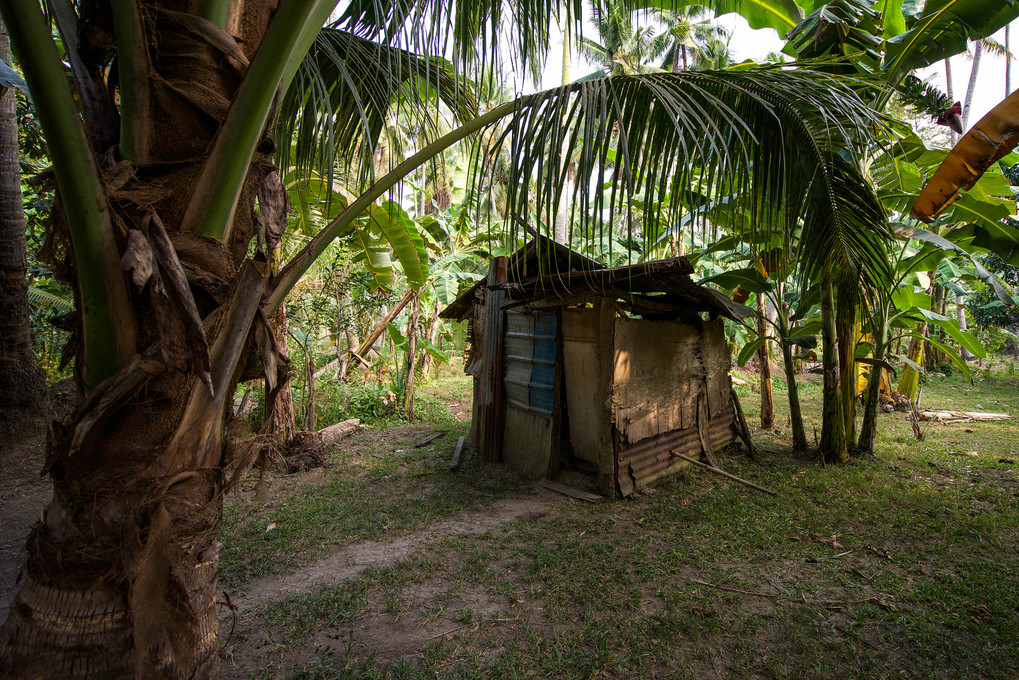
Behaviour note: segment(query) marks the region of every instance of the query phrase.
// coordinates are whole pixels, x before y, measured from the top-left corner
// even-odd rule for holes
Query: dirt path
[[[255,579],[243,594],[231,596],[233,604],[243,613],[251,610],[266,601],[309,591],[324,583],[352,578],[369,566],[388,566],[407,558],[434,541],[451,536],[475,535],[499,529],[506,524],[523,519],[535,519],[546,515],[553,507],[569,502],[565,497],[540,489],[530,495],[501,499],[485,510],[435,524],[421,531],[388,541],[370,541],[336,548],[325,558],[285,575],[276,575]]]
[[[273,631],[264,629],[256,611],[259,606],[272,600],[314,590],[318,586],[357,577],[365,568],[390,566],[425,550],[441,539],[453,536],[476,536],[489,532],[498,533],[505,527],[522,519],[538,519],[573,500],[536,486],[532,493],[498,500],[489,508],[435,524],[424,530],[387,541],[370,541],[337,548],[327,557],[284,576],[273,576],[255,580],[244,594],[231,598],[237,609],[233,612],[224,611],[220,626],[225,638],[233,628],[247,632],[233,643],[223,665],[223,680],[241,680],[257,669],[275,665],[298,664],[308,657],[342,646],[340,637],[355,638],[379,655],[378,659],[393,659],[416,651],[451,627],[463,627],[457,623],[451,624],[447,616],[428,621],[382,612],[365,617],[342,636],[340,630],[326,627],[305,641],[305,650],[279,650],[273,640]],[[507,605],[503,598],[474,594],[475,600],[462,603],[477,611],[494,612]],[[412,600],[430,600],[445,586],[441,584],[420,584],[408,590],[406,596]]]

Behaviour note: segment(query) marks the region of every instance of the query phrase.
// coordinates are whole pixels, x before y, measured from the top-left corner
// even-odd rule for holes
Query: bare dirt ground
[[[221,620],[221,633],[226,640],[232,631],[241,631],[240,639],[229,643],[230,652],[223,662],[223,680],[241,680],[250,671],[268,666],[285,666],[318,654],[341,650],[345,640],[353,640],[374,651],[377,661],[391,660],[420,651],[423,646],[465,626],[450,619],[449,613],[466,608],[486,616],[506,610],[507,598],[482,592],[463,593],[456,602],[445,607],[446,613],[430,620],[395,612],[377,612],[358,620],[352,630],[350,626],[325,627],[315,634],[296,658],[281,650],[273,631],[267,628],[256,614],[260,606],[277,599],[312,592],[321,586],[333,584],[354,578],[369,567],[386,567],[427,552],[433,543],[449,537],[499,533],[502,528],[522,519],[538,519],[571,500],[536,486],[534,492],[502,499],[482,511],[431,525],[427,529],[389,541],[371,541],[337,547],[326,557],[284,576],[271,576],[253,581],[243,595],[231,600],[235,610],[225,612]],[[442,577],[419,584],[403,595],[409,599],[404,605],[410,610],[431,602],[449,586]],[[540,608],[532,611],[536,605],[521,601],[512,603],[517,617],[525,615],[532,623],[541,618]]]

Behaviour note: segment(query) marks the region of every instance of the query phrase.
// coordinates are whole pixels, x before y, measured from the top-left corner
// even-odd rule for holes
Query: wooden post
[[[494,257],[490,265],[485,296],[485,326],[481,376],[481,407],[479,411],[478,436],[479,450],[489,462],[500,462],[502,457],[502,371],[504,316],[505,291],[503,287],[507,280],[507,260],[505,256]]]
[[[598,302],[597,348],[598,348],[599,403],[598,428],[598,486],[600,495],[611,498],[615,496],[616,478],[616,452],[614,447],[612,396],[614,381],[614,344],[615,303],[613,298],[603,297]]]

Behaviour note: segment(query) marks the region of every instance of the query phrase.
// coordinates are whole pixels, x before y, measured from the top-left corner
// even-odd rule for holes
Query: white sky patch
[[[784,42],[774,29],[751,29],[741,15],[729,14],[718,18],[718,23],[731,31],[730,48],[736,63],[747,59],[762,61],[769,53],[781,51]],[[968,121],[970,126],[976,123],[1005,97],[1005,58],[985,50],[978,73],[972,108]],[[554,25],[551,34],[552,39],[548,62],[540,84],[543,90],[561,85],[561,59],[562,33]],[[964,101],[972,66],[972,58],[964,54],[951,58],[955,100]],[[926,79],[945,92],[944,62],[916,72],[921,79]],[[580,58],[574,49],[570,69],[571,81],[598,70]],[[534,92],[537,88],[532,84],[518,82],[523,79],[514,77],[516,88],[523,92]],[[1019,69],[1012,65],[1013,90],[1019,88]],[[998,42],[1004,44],[1004,28],[992,37]],[[597,36],[596,30],[588,23],[588,35]],[[1019,32],[1014,38],[1019,43]],[[1019,51],[1014,45],[1013,52]]]

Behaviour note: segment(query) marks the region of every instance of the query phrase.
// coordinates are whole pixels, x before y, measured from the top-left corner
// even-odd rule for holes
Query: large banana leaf
[[[392,201],[386,201],[380,206],[369,207],[368,216],[373,229],[378,231],[389,245],[401,266],[409,286],[416,291],[428,280],[428,256],[424,240],[419,233],[416,225],[399,205]]]
[[[635,0],[637,5],[642,7],[670,9],[681,6],[694,5],[710,8],[717,16],[732,13],[736,13],[744,17],[753,29],[773,28],[784,38],[787,32],[797,25],[802,17],[802,9],[792,0]]]
[[[889,39],[886,48],[885,66],[892,82],[897,82],[910,71],[925,67],[966,50],[968,40],[988,37],[1019,16],[1019,4],[1013,0],[929,0],[919,14],[909,17],[906,22],[906,31]]]
[[[961,197],[959,190],[967,190],[974,186],[994,163],[1009,154],[1019,141],[1019,90],[1007,97],[986,115],[963,136],[940,165],[932,178],[924,188],[913,207],[913,217],[929,222]],[[1003,186],[999,190],[1007,192],[1007,188]]]
[[[354,222],[352,226],[352,241],[357,246],[359,253],[353,258],[353,262],[365,262],[368,269],[372,274],[377,288],[388,290],[392,289],[394,281],[393,267],[388,245],[385,240],[375,236],[368,227]]]

